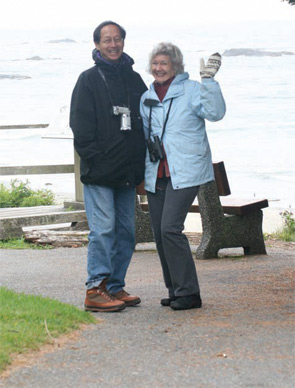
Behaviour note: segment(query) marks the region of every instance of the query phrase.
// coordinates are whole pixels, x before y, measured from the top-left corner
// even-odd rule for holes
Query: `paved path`
[[[136,251],[127,278],[127,290],[142,296],[142,305],[126,309],[122,313],[95,314],[103,321],[99,324],[89,326],[75,339],[66,343],[52,352],[40,352],[34,363],[13,369],[9,372],[8,377],[0,378],[0,387],[11,388],[49,388],[70,387],[91,388],[98,387],[109,388],[188,388],[235,387],[295,388],[294,336],[294,249],[288,246],[267,248],[268,255],[243,258],[224,258],[216,260],[196,261],[204,305],[202,309],[179,312],[160,306],[159,301],[166,293],[157,256],[153,251]],[[83,308],[86,248],[59,248],[47,251],[27,250],[0,250],[0,284],[16,290],[50,297]]]

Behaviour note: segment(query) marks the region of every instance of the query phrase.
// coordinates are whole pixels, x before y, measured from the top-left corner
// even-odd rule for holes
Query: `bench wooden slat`
[[[219,162],[213,163],[214,174],[219,196],[226,196],[231,194],[231,193],[227,176],[224,164],[224,162],[223,161]]]
[[[220,198],[220,199],[224,214],[234,215],[238,215],[242,216],[257,210],[268,207],[268,199],[261,199],[253,200],[246,199]],[[199,213],[200,211],[199,206],[196,202],[190,208],[189,212],[194,213]],[[149,211],[147,201],[140,204],[143,211],[147,212]]]
[[[149,211],[148,202],[144,202],[140,203],[140,205],[141,209],[145,212],[148,212]]]
[[[234,214],[242,216],[269,206],[268,204],[268,200],[266,199],[253,199],[253,200],[238,198],[240,199],[232,198],[220,198],[221,203],[223,210],[225,214]]]
[[[224,214],[237,215],[242,216],[261,209],[268,207],[268,199],[258,199],[253,201],[246,199],[245,200],[241,199],[225,198],[219,198],[223,209]],[[199,204],[193,204],[190,209],[190,212],[195,213],[200,213]]]

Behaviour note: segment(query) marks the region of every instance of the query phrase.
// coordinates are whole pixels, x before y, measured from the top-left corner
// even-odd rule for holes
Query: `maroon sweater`
[[[165,96],[170,85],[174,79],[175,77],[173,76],[162,84],[159,83],[155,81],[154,84],[155,91],[157,95],[161,102],[162,102]],[[166,154],[164,149],[164,159],[160,160],[157,177],[159,178],[163,178],[163,176],[170,177],[169,167],[168,164]]]

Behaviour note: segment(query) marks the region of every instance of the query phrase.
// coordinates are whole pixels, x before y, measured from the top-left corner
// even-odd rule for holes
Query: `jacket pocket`
[[[187,156],[187,157],[192,156],[199,155],[197,156],[202,156],[206,153],[207,149],[207,148],[204,141],[200,139],[192,141],[190,141],[185,140],[185,141],[181,140],[178,144],[174,144],[174,148],[181,154],[183,154]]]

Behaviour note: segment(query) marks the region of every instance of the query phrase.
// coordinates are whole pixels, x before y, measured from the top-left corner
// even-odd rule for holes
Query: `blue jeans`
[[[99,285],[103,279],[108,278],[107,284],[107,288],[110,293],[115,293],[121,290],[125,285],[125,278],[135,246],[135,188],[112,188],[104,186],[92,185],[85,184],[84,187],[84,199],[87,218],[90,232],[88,237],[89,241],[87,257],[87,269],[88,275],[86,285],[88,290]]]

